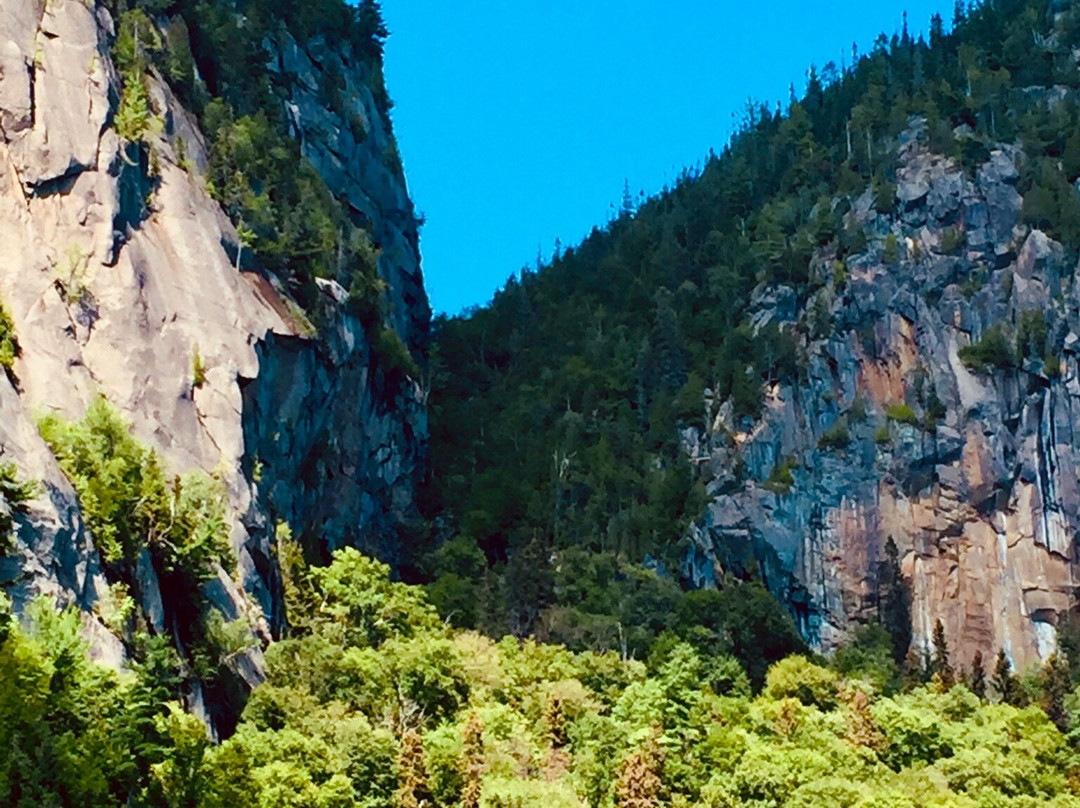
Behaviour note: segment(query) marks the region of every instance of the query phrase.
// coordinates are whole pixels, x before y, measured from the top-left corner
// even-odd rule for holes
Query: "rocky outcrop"
[[[845,224],[864,231],[871,245],[835,271],[833,254],[818,255],[814,270],[834,278],[794,315],[777,289],[758,289],[755,320],[792,326],[815,337],[806,341],[801,382],[769,390],[763,418],[755,424],[734,424],[723,401],[710,401],[708,423],[683,435],[687,451],[706,461],[711,503],[692,533],[686,571],[703,586],[756,560],[769,586],[789,603],[808,639],[823,650],[834,648],[861,622],[876,618],[884,547],[890,538],[897,544],[910,593],[914,649],[929,651],[934,622],[941,619],[960,665],[968,665],[977,650],[987,658],[1002,647],[1021,670],[1047,657],[1055,647],[1056,626],[1075,601],[1077,575],[1075,537],[1080,524],[1080,436],[1075,431],[1080,404],[1080,296],[1062,248],[1044,233],[1022,226],[1017,148],[1001,147],[973,175],[928,149],[921,122],[915,121],[903,139],[897,175],[897,208],[893,216],[878,215],[871,191],[850,203]],[[960,350],[995,331],[1003,333],[1013,358],[976,369],[961,361]]]
[[[151,104],[165,124],[149,145],[159,174],[152,190],[145,185],[143,169],[110,126],[120,95],[110,56],[113,21],[97,3],[20,0],[0,7],[0,256],[0,298],[13,317],[21,351],[12,372],[17,388],[0,378],[0,461],[16,463],[21,477],[44,482],[40,496],[18,520],[16,552],[0,560],[0,584],[22,604],[35,593],[48,593],[91,612],[104,584],[93,542],[81,521],[76,497],[34,428],[34,418],[53,411],[78,419],[95,396],[104,395],[131,422],[136,436],[158,450],[172,473],[199,468],[222,477],[229,491],[237,564],[206,586],[207,596],[229,619],[248,615],[262,634],[271,633],[282,618],[273,542],[276,523],[286,522],[317,551],[350,543],[392,558],[400,522],[412,513],[412,487],[421,465],[427,433],[422,391],[415,381],[390,386],[380,379],[365,329],[345,310],[343,289],[331,282],[322,283],[318,334],[270,274],[236,268],[237,233],[208,192],[200,171],[207,159],[199,128],[162,81],[150,76]],[[399,164],[385,158],[394,145],[389,121],[373,95],[371,68],[313,44],[310,53],[286,35],[267,46],[292,95],[283,100],[294,115],[304,153],[375,236],[394,326],[416,352],[424,350],[429,314],[420,275],[417,226]],[[345,83],[344,106],[336,112],[318,107],[312,89],[331,58]],[[152,625],[165,622],[154,570],[140,570],[137,597]]]

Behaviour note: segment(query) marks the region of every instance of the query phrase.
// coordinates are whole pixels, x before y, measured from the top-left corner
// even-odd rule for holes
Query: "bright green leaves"
[[[358,646],[371,645],[376,646],[391,638],[411,636],[417,632],[436,631],[441,625],[437,614],[427,601],[420,589],[391,581],[389,567],[349,547],[335,553],[334,561],[329,567],[312,569],[310,573],[322,596],[318,609],[319,616],[340,627],[349,643]]]
[[[0,301],[0,369],[10,373],[13,368],[15,360],[18,355],[18,343],[15,333],[14,321],[5,306]]]
[[[102,397],[92,401],[83,420],[75,423],[65,421],[57,416],[48,416],[40,422],[39,428],[77,492],[84,517],[105,560],[110,563],[132,562],[160,528],[159,522],[167,502],[167,487],[159,462],[152,451],[138,443],[121,417]]]
[[[106,562],[113,565],[132,565],[144,548],[151,548],[169,570],[181,569],[197,579],[207,576],[214,562],[227,562],[231,552],[223,484],[202,472],[191,472],[169,482],[157,455],[134,438],[128,425],[102,397],[94,399],[81,422],[68,422],[54,415],[43,418],[38,427],[78,494],[81,510],[97,546]]]
[[[146,70],[162,47],[162,40],[156,26],[141,9],[134,9],[121,15],[118,22],[118,33],[113,53],[116,66],[122,77],[123,85],[120,102],[113,123],[116,132],[122,139],[130,143],[143,143],[161,133],[164,123],[152,110],[146,84]]]

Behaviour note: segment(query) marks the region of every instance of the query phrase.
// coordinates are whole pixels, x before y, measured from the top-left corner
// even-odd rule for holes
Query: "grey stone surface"
[[[788,602],[804,633],[822,650],[834,649],[859,623],[875,619],[878,572],[889,537],[897,543],[911,592],[915,649],[928,649],[935,620],[943,620],[959,665],[1004,648],[1020,669],[1044,659],[1056,619],[1074,603],[1077,575],[1075,538],[1080,527],[1080,435],[1074,426],[1080,413],[1080,316],[1074,267],[1066,264],[1064,249],[1045,234],[1022,227],[1017,148],[999,147],[971,179],[951,161],[929,151],[917,119],[902,142],[897,182],[899,206],[895,217],[878,217],[865,194],[854,203],[847,223],[864,228],[873,242],[862,255],[848,257],[848,284],[822,290],[832,321],[832,334],[806,344],[806,381],[769,392],[761,422],[739,426],[722,417],[726,402],[711,400],[707,428],[683,436],[691,456],[712,458],[705,483],[713,498],[703,519],[692,529],[684,570],[698,585],[712,585],[726,573],[745,571],[751,558],[772,590]],[[1050,353],[1062,362],[1060,374],[1048,375],[1041,355],[1031,356],[1019,368],[976,374],[960,360],[959,351],[998,323],[1014,338],[1022,317],[1037,312],[1046,318]],[[754,323],[790,321],[788,295],[763,287],[754,293]],[[844,451],[818,448],[822,433],[844,422],[853,440]],[[790,490],[767,484],[775,464],[787,459],[795,480]],[[899,264],[887,267],[881,259],[881,242],[890,232],[901,246]],[[899,405],[908,405],[920,421],[915,426],[888,420],[888,410]],[[944,236],[950,231],[962,240],[955,254],[943,255]],[[745,468],[745,481],[732,479],[733,468]],[[831,277],[822,254],[819,277]],[[925,426],[933,409],[938,422]]]
[[[53,412],[78,419],[95,396],[102,395],[130,421],[136,436],[159,451],[171,474],[200,469],[219,475],[228,488],[236,563],[207,585],[208,601],[228,619],[246,618],[263,639],[280,626],[282,610],[273,536],[280,520],[312,546],[326,551],[349,543],[394,558],[400,521],[410,516],[426,440],[425,395],[417,379],[390,389],[379,376],[365,330],[343,308],[340,288],[324,287],[317,336],[313,336],[273,276],[237,271],[233,258],[238,236],[203,181],[207,146],[192,117],[158,78],[149,77],[151,106],[167,125],[151,144],[161,168],[149,213],[138,211],[148,187],[131,164],[131,151],[108,126],[120,93],[108,51],[113,23],[100,3],[20,0],[0,6],[0,298],[12,314],[21,350],[14,367],[17,389],[0,376],[0,462],[14,462],[24,478],[42,481],[42,494],[19,521],[17,551],[0,559],[0,581],[21,607],[39,592],[84,608],[93,643],[103,659],[123,658],[93,610],[106,584],[92,540],[82,523],[76,497],[33,425],[36,415]],[[304,49],[285,34],[268,48],[293,95],[282,102],[293,111],[304,154],[375,235],[394,326],[417,351],[425,348],[429,314],[420,271],[416,217],[394,151],[392,129],[368,86],[375,81],[365,60],[315,44]],[[172,631],[169,597],[148,556],[140,565],[133,595],[149,625],[159,632]],[[335,112],[318,104],[318,74],[333,59],[347,84],[344,108]],[[258,681],[262,658],[256,649],[234,662],[238,677]],[[196,388],[192,375],[196,353],[206,367],[205,382]],[[187,160],[177,159],[181,138]]]

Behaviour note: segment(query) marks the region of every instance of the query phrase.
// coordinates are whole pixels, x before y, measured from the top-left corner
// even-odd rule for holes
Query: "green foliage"
[[[832,660],[832,667],[840,674],[849,680],[861,680],[868,683],[876,693],[893,694],[899,689],[900,672],[894,657],[894,641],[888,630],[878,622],[858,628],[852,640],[836,651]]]
[[[287,33],[302,45],[317,37],[339,55],[321,65],[322,102],[365,138],[367,134],[345,110],[343,65],[354,65],[357,75],[365,75],[387,129],[390,170],[400,172],[400,161],[389,125],[390,104],[381,75],[382,44],[387,35],[378,1],[370,0],[354,5],[341,0],[251,0],[237,8],[210,0],[108,0],[118,22],[112,57],[122,78],[122,94],[113,124],[120,137],[132,143],[146,143],[160,132],[163,122],[151,107],[147,82],[152,69],[164,77],[178,97],[195,113],[208,142],[207,187],[233,221],[239,235],[236,262],[239,269],[249,247],[258,266],[276,273],[301,309],[312,314],[297,320],[317,320],[321,313],[316,279],[334,279],[350,290],[350,307],[364,310],[373,339],[379,336],[385,314],[384,291],[371,267],[371,221],[330,192],[325,180],[303,155],[268,65],[274,41]],[[186,165],[186,148],[177,143],[179,162]],[[151,169],[159,157],[152,148],[148,156]],[[405,357],[387,348],[394,361]]]
[[[851,441],[851,436],[846,423],[842,420],[839,420],[821,434],[818,444],[819,449],[826,451],[842,451],[850,445]]]
[[[825,710],[835,707],[837,700],[838,675],[832,671],[814,664],[805,657],[797,655],[788,657],[769,669],[763,693],[767,697],[778,701],[787,698],[797,699],[803,704]]]
[[[161,52],[162,42],[158,29],[142,9],[136,8],[123,13],[118,20],[118,31],[113,53],[117,68],[122,78],[122,89],[120,103],[113,122],[113,126],[120,138],[131,143],[143,143],[160,133],[164,124],[152,111],[146,85],[146,69],[155,56]]]
[[[958,254],[966,243],[966,235],[962,226],[956,225],[943,229],[941,239],[942,239],[941,248],[942,252],[947,255],[954,255]]]
[[[882,260],[887,264],[892,265],[897,263],[899,259],[899,245],[897,237],[893,233],[889,233],[886,237],[883,245]]]
[[[82,422],[68,422],[55,415],[46,417],[38,424],[42,434],[78,493],[82,511],[98,548],[108,563],[132,562],[156,531],[158,520],[166,509],[167,487],[163,473],[152,451],[138,443],[121,416],[100,396],[92,402]]]
[[[219,744],[211,743],[201,722],[175,703],[169,671],[177,662],[151,642],[132,673],[120,675],[91,663],[80,635],[80,616],[40,600],[29,609],[25,626],[6,617],[6,600],[0,600],[0,800],[4,805],[182,806],[186,808],[279,808],[283,806],[382,806],[597,805],[850,806],[967,806],[973,794],[991,806],[1074,805],[1077,763],[1066,736],[1041,709],[985,703],[960,684],[947,693],[921,687],[900,696],[874,683],[891,662],[888,636],[871,625],[829,670],[800,655],[780,659],[763,675],[765,691],[753,698],[737,661],[718,657],[713,665],[686,642],[674,641],[643,665],[613,653],[573,653],[564,648],[510,638],[497,642],[474,633],[447,631],[433,615],[420,590],[391,582],[386,567],[345,549],[325,569],[308,571],[313,598],[290,617],[304,629],[269,646],[266,657],[267,682],[253,692],[234,735]],[[1047,707],[1063,704],[1064,661],[1043,673]],[[776,626],[766,625],[752,641],[764,640]]]
[[[905,403],[896,403],[888,406],[886,412],[886,417],[891,421],[916,426],[920,423],[917,415],[911,407]]]
[[[130,76],[126,78],[120,104],[113,123],[115,129],[120,138],[128,142],[139,143],[148,139],[154,130],[154,116],[150,108],[149,99],[143,80],[138,76]]]
[[[12,370],[19,352],[18,343],[15,333],[14,321],[2,302],[0,302],[0,368],[9,374]]]
[[[959,357],[967,367],[978,373],[988,373],[998,370],[1006,370],[1015,367],[1016,360],[1012,346],[1003,326],[999,324],[987,328],[978,341],[959,350]]]
[[[38,494],[39,488],[37,484],[20,479],[17,468],[13,463],[0,464],[0,552],[10,549],[10,534],[13,528],[15,516],[26,512],[27,503]]]
[[[195,389],[201,388],[205,384],[207,369],[206,363],[197,346],[196,346],[192,361],[192,384]]]
[[[420,368],[404,341],[394,329],[386,327],[379,330],[374,346],[375,354],[380,368],[391,378],[406,377],[419,380],[421,373]]]
[[[321,596],[317,611],[318,619],[343,627],[348,642],[359,646],[378,645],[390,638],[406,638],[420,630],[434,631],[441,623],[420,589],[389,581],[389,567],[349,547],[336,553],[334,563],[327,567],[311,569],[310,575]]]
[[[225,494],[222,484],[204,473],[194,471],[169,482],[155,453],[132,437],[129,426],[102,397],[94,399],[81,422],[68,422],[54,415],[43,418],[38,427],[79,496],[81,511],[106,563],[128,570],[144,548],[150,548],[161,560],[166,570],[181,570],[196,580],[210,574],[212,562],[226,563],[231,553],[225,516]]]
[[[1017,345],[1016,356],[1020,362],[1030,359],[1042,360],[1047,354],[1049,349],[1049,333],[1045,313],[1040,310],[1021,311],[1019,327],[1017,334]]]
[[[769,478],[764,485],[775,493],[782,494],[789,492],[795,482],[792,469],[797,467],[797,462],[792,458],[784,458],[774,466]]]

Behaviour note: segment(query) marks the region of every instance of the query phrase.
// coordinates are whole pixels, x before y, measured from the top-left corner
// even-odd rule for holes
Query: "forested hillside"
[[[895,565],[876,536],[853,551],[873,572],[840,594],[810,592],[779,556],[787,552],[804,566],[843,566],[813,553],[852,554],[850,549],[803,550],[807,535],[828,531],[825,494],[836,499],[838,522],[849,471],[869,463],[873,485],[896,478],[908,497],[934,489],[950,454],[965,421],[1023,420],[1018,412],[965,411],[930,358],[896,347],[899,339],[938,340],[953,318],[964,331],[959,375],[982,374],[1010,402],[1061,378],[1072,266],[1080,249],[1080,104],[1076,50],[1080,42],[1080,12],[1073,3],[999,0],[968,7],[958,2],[953,20],[932,19],[927,40],[903,30],[878,39],[871,52],[809,71],[806,91],[779,104],[752,104],[732,142],[640,207],[629,196],[615,219],[544,266],[511,279],[488,306],[436,322],[431,394],[432,461],[427,507],[439,537],[453,537],[430,559],[431,597],[457,625],[541,636],[579,648],[616,648],[627,642],[641,656],[660,631],[679,628],[676,589],[644,606],[643,590],[760,581],[784,600],[807,638],[832,642],[848,619],[881,620],[896,627],[899,649],[910,643],[910,612],[883,614],[880,598]],[[1049,303],[1016,300],[1003,272],[1035,229],[1062,244],[1052,271],[1063,268],[1055,298]],[[1017,223],[987,247],[977,241],[1003,192],[1023,197]],[[691,538],[710,503],[709,526],[725,518],[724,510],[750,513],[717,543]],[[896,287],[908,296],[893,325],[874,297]],[[786,549],[755,539],[776,517]],[[995,492],[957,493],[990,513]],[[904,554],[919,554],[919,538],[891,532]],[[928,167],[948,174],[953,191],[932,187]],[[993,156],[1006,166],[1004,183],[981,169]],[[972,301],[972,314],[945,312],[952,299]],[[825,474],[837,479],[824,493],[805,487]],[[980,213],[967,199],[984,186],[990,189]],[[928,644],[933,613],[920,616],[921,641]],[[917,311],[937,312],[944,324],[925,323]],[[764,506],[744,507],[746,490]],[[1007,503],[1008,485],[994,490]]]
[[[825,667],[797,655],[772,666],[757,697],[739,663],[731,657],[704,657],[686,642],[667,642],[645,662],[511,638],[499,640],[446,628],[420,589],[390,582],[387,567],[346,549],[327,568],[288,570],[292,632],[267,651],[267,682],[254,692],[234,736],[212,746],[201,722],[180,707],[176,660],[166,644],[153,643],[147,659],[120,676],[89,661],[74,611],[59,615],[48,601],[36,603],[22,627],[4,614],[0,623],[0,803],[12,806],[167,806],[174,808],[344,808],[348,806],[550,808],[588,805],[840,808],[1023,808],[1080,806],[1080,771],[1070,717],[1078,706],[1063,657],[1034,678],[1017,679],[1002,661],[993,672],[977,668],[968,686],[956,683],[945,641],[936,649],[930,686],[898,682],[888,649],[869,636]]]

